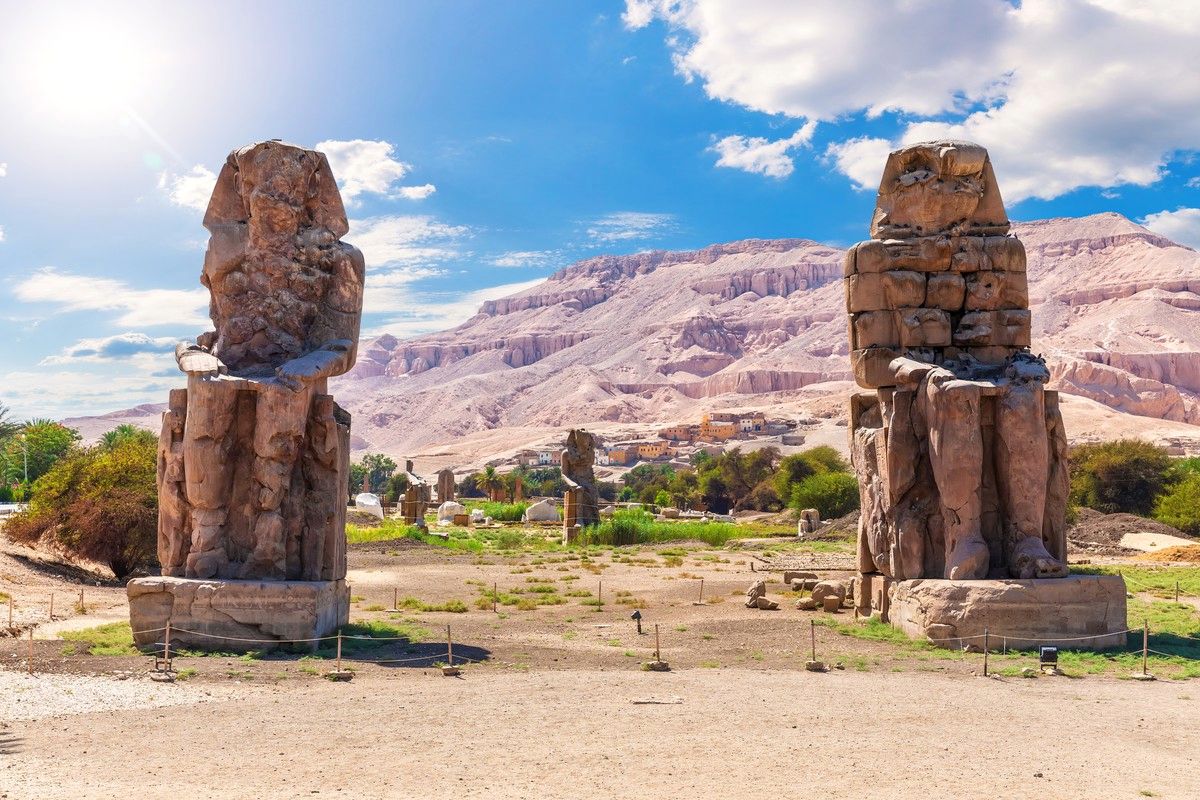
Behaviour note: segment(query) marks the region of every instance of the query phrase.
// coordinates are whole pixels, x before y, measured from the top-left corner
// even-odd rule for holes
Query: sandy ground
[[[264,688],[241,697],[146,711],[131,709],[10,723],[0,729],[6,753],[0,757],[0,785],[6,798],[294,798],[304,796],[399,798],[769,797],[888,798],[1192,798],[1200,795],[1200,709],[1185,687],[1167,684],[1089,683],[965,678],[928,674],[906,675],[902,684],[888,674],[689,670],[670,674],[589,671],[475,675],[453,680],[428,673],[399,673],[341,684],[314,682],[295,689]],[[633,700],[682,700],[679,704],[637,705]]]
[[[1152,552],[1174,546],[1187,546],[1196,544],[1196,540],[1182,537],[1158,533],[1143,532],[1125,534],[1120,541],[1120,546],[1131,549],[1140,550],[1146,552]]]
[[[55,638],[62,630],[103,623],[126,613],[120,586],[87,587],[95,607],[35,628],[35,676],[28,676],[28,639],[0,638],[0,800],[23,798],[417,798],[750,797],[797,794],[816,797],[991,798],[1200,797],[1200,691],[1189,682],[1134,683],[1125,667],[1087,677],[982,678],[980,654],[906,651],[894,645],[844,636],[795,609],[766,563],[821,568],[847,560],[847,553],[786,550],[770,540],[721,551],[670,546],[606,552],[583,564],[562,554],[474,555],[403,541],[354,546],[349,555],[353,621],[398,621],[425,633],[346,660],[357,673],[352,683],[333,684],[320,678],[333,664],[288,654],[246,659],[233,656],[181,657],[174,663],[188,678],[170,685],[151,681],[147,656],[88,656]],[[32,616],[50,593],[77,593],[80,578],[11,554],[0,560],[0,589],[29,601]],[[480,590],[492,587],[534,598],[532,586],[556,585],[565,602],[529,610],[477,608]],[[755,578],[775,578],[768,591],[782,603],[775,613],[744,608],[742,592]],[[460,679],[442,677],[431,665],[445,659],[445,625],[452,626],[457,657],[474,659]],[[433,603],[462,600],[468,613],[390,611],[394,597]],[[644,673],[639,666],[653,654],[655,623],[672,673]],[[814,632],[819,658],[846,668],[819,675],[803,672]],[[992,666],[1020,668],[1023,656],[992,656]],[[629,614],[642,612],[646,632],[639,637]],[[603,591],[604,608],[587,605]]]

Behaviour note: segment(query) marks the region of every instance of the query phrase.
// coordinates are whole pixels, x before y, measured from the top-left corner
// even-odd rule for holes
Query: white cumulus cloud
[[[158,187],[165,191],[171,203],[203,213],[206,210],[214,188],[217,176],[213,171],[199,164],[192,167],[186,174],[176,174],[165,171],[160,173]]]
[[[15,284],[13,295],[22,302],[54,305],[56,313],[84,311],[104,311],[116,313],[114,323],[123,327],[142,327],[160,325],[201,327],[210,325],[207,315],[209,292],[203,287],[187,290],[163,289],[136,289],[119,280],[62,272],[52,267],[44,267]]]
[[[354,205],[362,194],[374,194],[392,198],[416,200],[424,199],[436,190],[432,183],[419,186],[398,186],[399,182],[411,171],[413,165],[395,158],[393,144],[380,140],[355,139],[346,141],[328,140],[317,143],[316,149],[326,154],[335,177],[339,184],[343,198],[347,204]]]
[[[1167,238],[1196,250],[1200,250],[1200,208],[1181,207],[1173,211],[1166,210],[1148,215],[1139,222],[1147,228]]]
[[[44,365],[53,365],[84,361],[97,362],[125,360],[149,353],[154,354],[172,352],[179,339],[172,337],[155,337],[139,332],[127,332],[107,337],[82,339],[63,349],[60,353],[46,357],[39,364]]]
[[[562,260],[562,252],[557,250],[547,250],[543,251],[509,251],[492,258],[490,262],[494,266],[510,268],[537,267],[542,268],[554,265]]]
[[[749,137],[738,135],[727,136],[714,143],[710,150],[718,155],[716,166],[737,169],[774,178],[785,178],[794,171],[794,163],[790,153],[795,149],[809,145],[816,127],[816,121],[808,121],[792,135],[783,139],[769,140],[763,137]]]
[[[618,243],[646,239],[659,234],[673,227],[675,218],[673,214],[627,211],[621,211],[607,214],[588,223],[587,234],[595,245]]]
[[[849,118],[896,112],[904,122],[898,135],[887,138],[890,146],[945,136],[969,139],[989,147],[1005,199],[1052,198],[1083,186],[1146,185],[1157,181],[1176,152],[1196,149],[1200,136],[1200,64],[1194,56],[1200,35],[1200,4],[1152,0],[1133,4],[1122,0],[974,0],[890,0],[811,0],[800,4],[769,0],[628,0],[624,22],[635,30],[660,19],[666,26],[676,68],[685,79],[700,81],[709,97],[766,113],[840,124]],[[856,156],[865,152],[864,140],[850,141],[828,153],[856,184],[874,189],[884,166],[880,161],[869,175]]]
[[[372,268],[392,264],[414,264],[444,261],[461,255],[459,248],[463,240],[470,235],[470,229],[465,226],[447,224],[427,215],[384,215],[350,221],[350,230],[345,238],[363,251],[367,267]]]

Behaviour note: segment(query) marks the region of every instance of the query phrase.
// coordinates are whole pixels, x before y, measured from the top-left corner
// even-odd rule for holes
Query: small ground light
[[[631,619],[635,620],[637,624],[637,632],[640,636],[642,633],[641,622],[642,616],[639,610],[635,610],[631,616]]]
[[[1039,649],[1039,669],[1046,670],[1057,671],[1058,657],[1058,648],[1055,646],[1041,646]]]

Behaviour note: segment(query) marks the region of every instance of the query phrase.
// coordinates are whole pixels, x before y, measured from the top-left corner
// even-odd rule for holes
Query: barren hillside
[[[665,422],[694,420],[707,408],[763,408],[780,416],[806,420],[810,440],[842,444],[844,428],[837,428],[846,392],[850,391],[840,249],[808,240],[744,240],[688,252],[655,252],[585,259],[528,290],[484,305],[475,317],[454,329],[406,341],[385,335],[363,343],[356,367],[332,386],[340,402],[354,414],[354,447],[422,458],[422,466],[475,464],[537,442],[555,440],[565,426],[583,424],[611,437],[637,434]],[[1200,255],[1112,213],[1014,224],[1028,252],[1035,349],[1049,359],[1057,386],[1068,394],[1065,406],[1070,435],[1080,440],[1134,434],[1200,448]],[[104,417],[71,421],[91,433],[126,420],[156,426],[156,416],[141,408]]]

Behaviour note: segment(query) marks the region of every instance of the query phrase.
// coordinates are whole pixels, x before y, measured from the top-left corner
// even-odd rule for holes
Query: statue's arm
[[[889,364],[889,368],[895,376],[896,386],[916,386],[928,373],[937,368],[937,365],[902,356],[892,360]]]
[[[280,381],[297,391],[306,383],[346,372],[353,364],[352,360],[355,343],[347,339],[340,339],[325,344],[319,349],[287,362],[276,369],[276,374]]]
[[[196,375],[202,377],[210,377],[227,373],[227,367],[214,355],[210,352],[208,346],[199,342],[208,341],[212,338],[207,333],[198,338],[198,342],[179,342],[175,349],[175,357],[180,370],[189,375]]]

